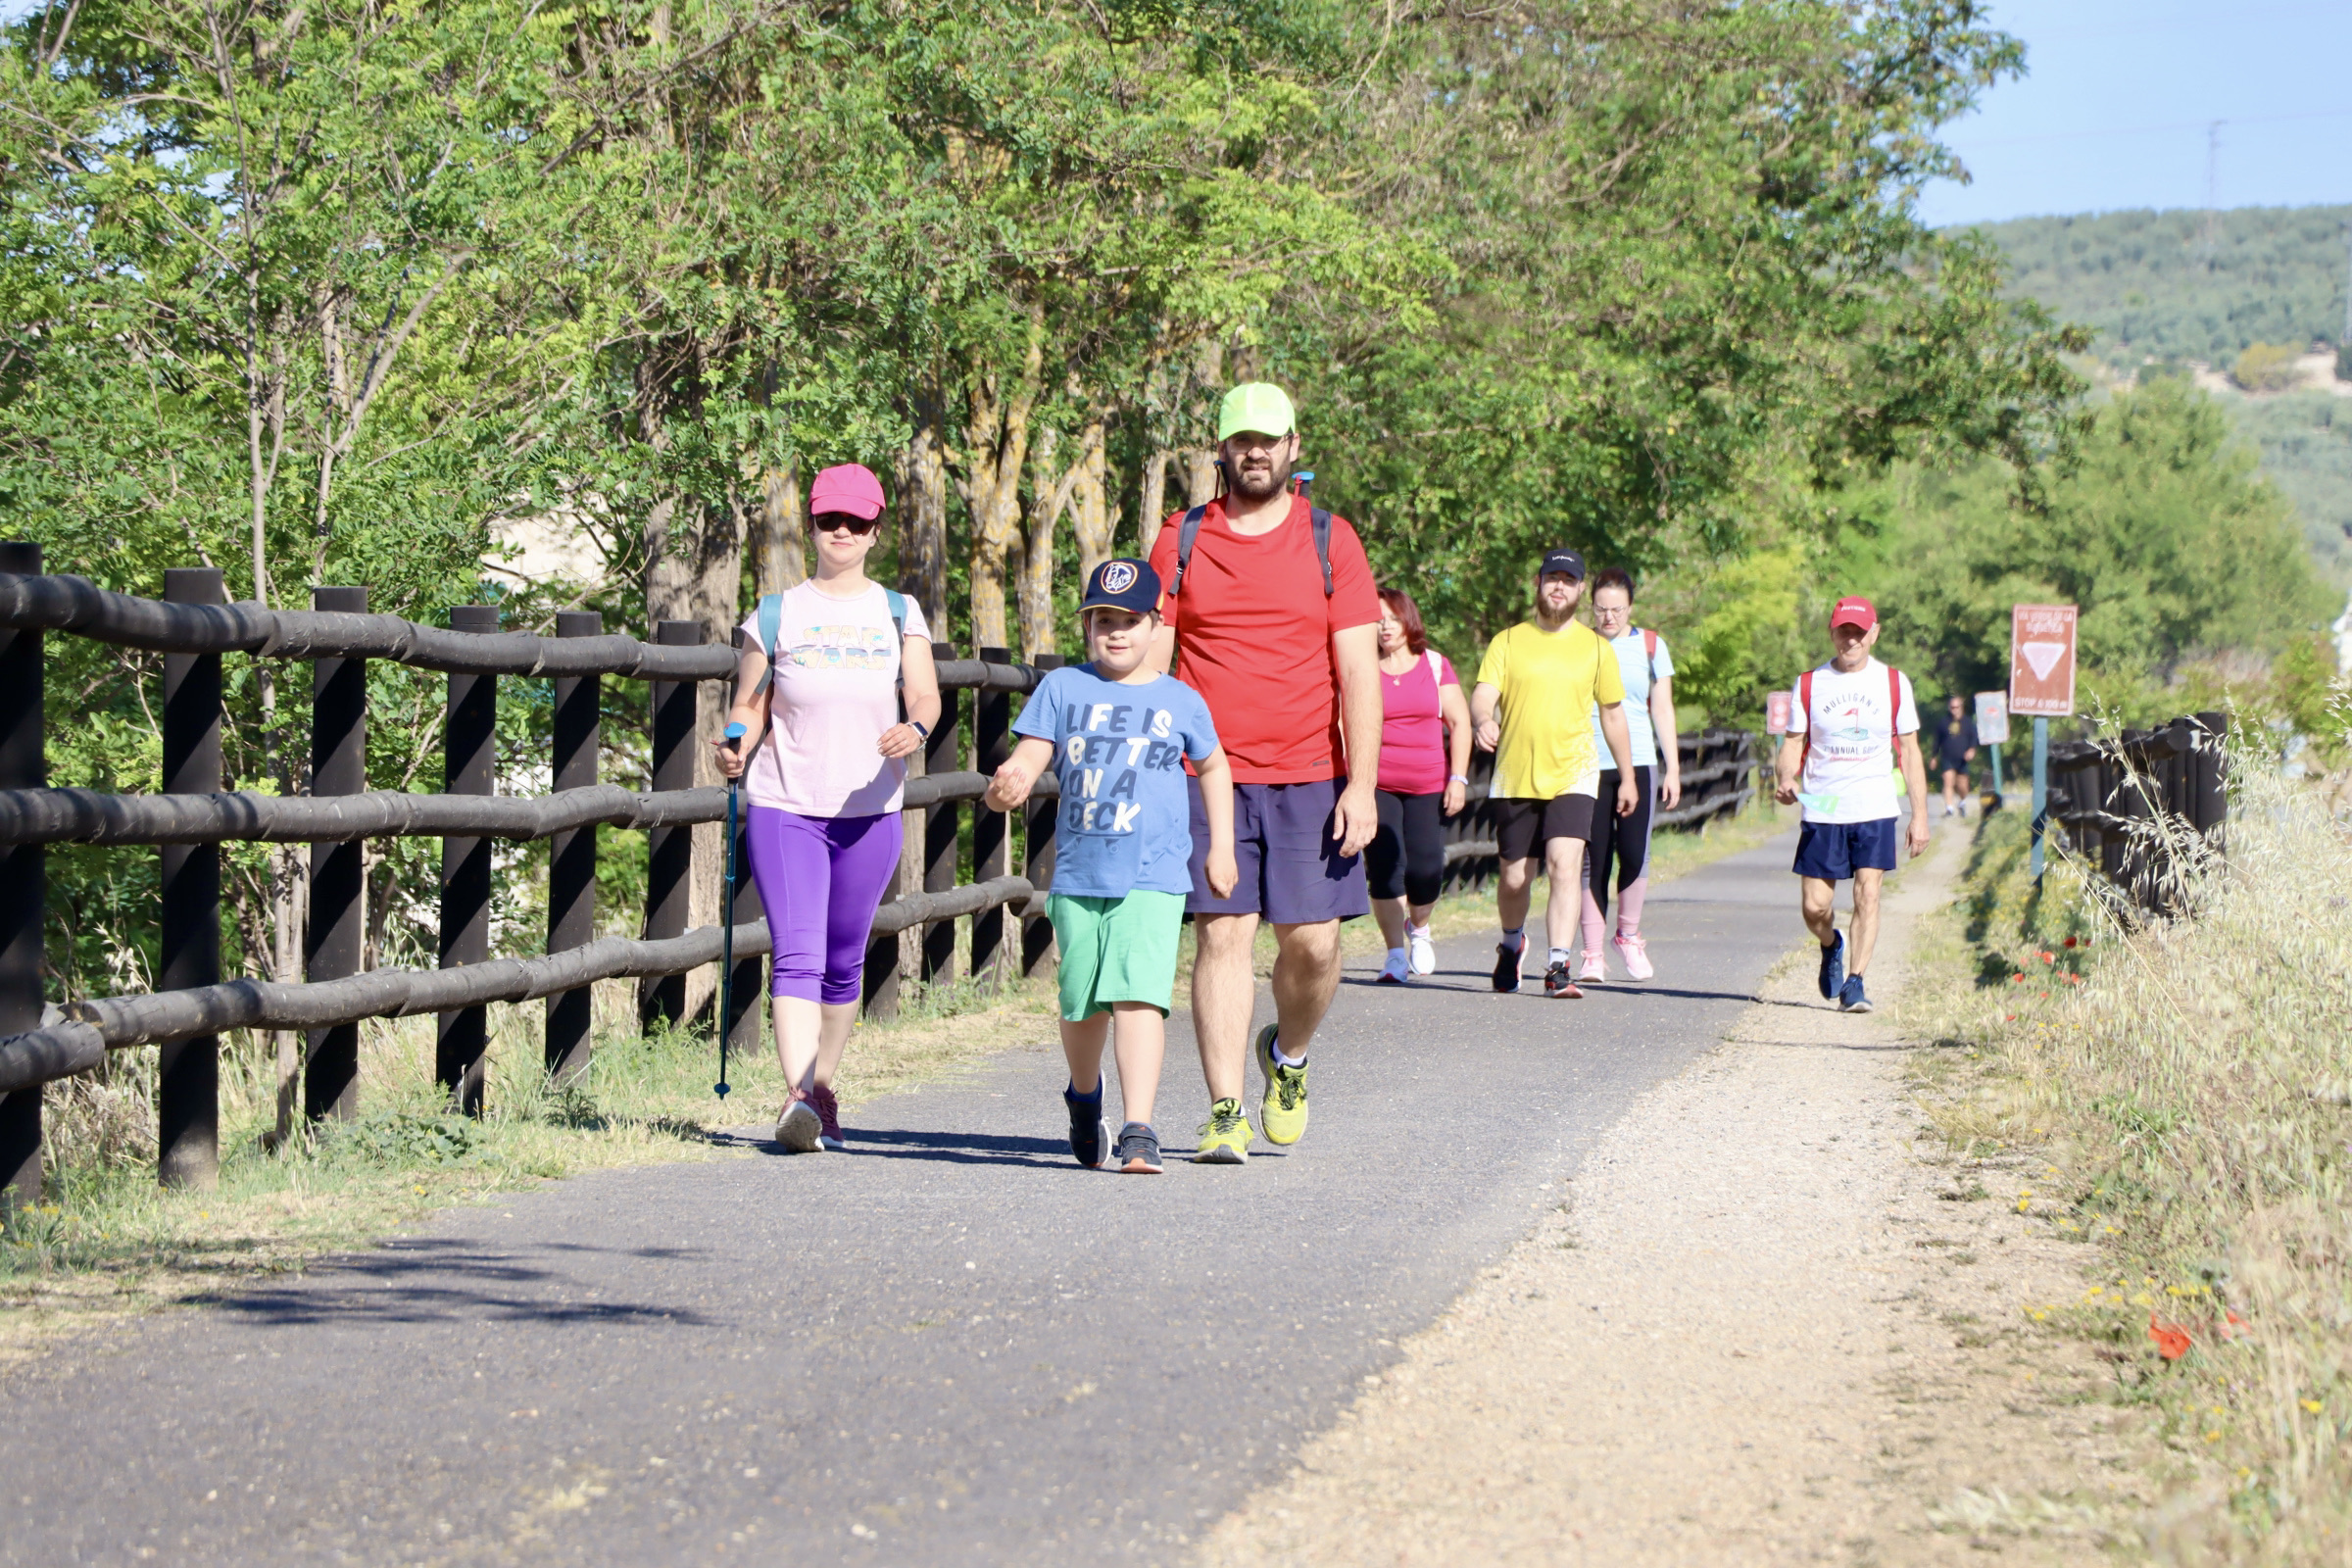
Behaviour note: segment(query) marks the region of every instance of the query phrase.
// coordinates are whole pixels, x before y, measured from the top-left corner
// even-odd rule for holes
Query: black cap
[[[1551,550],[1545,556],[1539,569],[1539,577],[1556,573],[1564,573],[1581,582],[1587,577],[1587,570],[1581,555],[1573,550],[1563,547]]]
[[[1101,564],[1090,576],[1080,608],[1081,612],[1100,607],[1116,608],[1142,613],[1156,612],[1161,594],[1161,586],[1157,573],[1146,561],[1129,558],[1117,558]]]

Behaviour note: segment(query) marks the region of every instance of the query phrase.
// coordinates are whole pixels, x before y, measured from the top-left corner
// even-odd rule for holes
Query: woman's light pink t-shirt
[[[1443,792],[1447,780],[1447,760],[1440,699],[1441,685],[1459,683],[1450,662],[1439,655],[1434,674],[1429,657],[1417,657],[1412,666],[1400,676],[1382,672],[1381,685],[1384,702],[1384,721],[1376,787],[1396,794],[1417,795]]]
[[[897,687],[901,652],[885,590],[877,584],[854,599],[826,596],[811,579],[783,593],[777,631],[768,734],[745,774],[750,803],[814,817],[854,817],[900,810],[907,768],[904,759],[885,759],[875,750],[881,733],[899,721]],[[904,636],[928,640],[928,630],[920,607],[906,599]],[[757,610],[742,625],[746,640],[756,644],[760,634]]]

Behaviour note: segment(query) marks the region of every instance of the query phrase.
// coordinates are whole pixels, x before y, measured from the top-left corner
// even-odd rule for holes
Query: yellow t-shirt
[[[1498,798],[1548,800],[1571,793],[1593,793],[1599,766],[1593,739],[1593,704],[1623,703],[1626,694],[1617,659],[1606,643],[1582,623],[1572,621],[1556,634],[1530,622],[1511,627],[1488,645],[1476,681],[1498,688],[1500,739],[1497,749],[1494,793]]]

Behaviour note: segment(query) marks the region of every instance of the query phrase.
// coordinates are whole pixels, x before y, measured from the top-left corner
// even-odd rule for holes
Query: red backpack
[[[1799,701],[1807,724],[1800,756],[1800,783],[1803,768],[1809,758],[1811,740],[1816,725],[1811,707],[1811,698],[1814,670],[1809,669],[1800,676]],[[1887,665],[1890,705],[1890,751],[1899,751],[1899,736],[1894,730],[1899,721],[1901,673],[1893,666]]]

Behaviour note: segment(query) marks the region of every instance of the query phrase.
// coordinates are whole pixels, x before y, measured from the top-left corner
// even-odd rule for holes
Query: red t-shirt
[[[1230,529],[1221,502],[1208,503],[1181,590],[1163,597],[1163,610],[1178,633],[1177,675],[1204,699],[1238,783],[1283,784],[1334,779],[1347,773],[1338,679],[1329,639],[1338,630],[1378,623],[1381,609],[1367,558],[1353,526],[1335,514],[1329,543],[1334,590],[1327,599],[1313,544],[1309,501],[1294,495],[1289,519],[1261,536],[1241,535]],[[1165,520],[1150,559],[1162,583],[1174,585],[1182,512]]]

